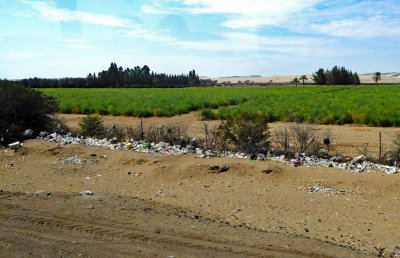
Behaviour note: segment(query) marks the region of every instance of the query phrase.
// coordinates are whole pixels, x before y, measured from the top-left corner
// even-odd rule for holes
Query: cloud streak
[[[115,28],[117,34],[127,37],[145,39],[162,42],[165,42],[173,40],[173,38],[159,34],[151,28],[135,22],[129,19],[119,17],[111,15],[98,14],[89,12],[60,9],[43,2],[32,2],[24,0],[20,0],[24,3],[28,4],[43,17],[54,22],[62,22],[77,21],[81,23]]]

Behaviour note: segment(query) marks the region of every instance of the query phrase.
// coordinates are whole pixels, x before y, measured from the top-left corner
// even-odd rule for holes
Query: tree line
[[[326,71],[322,68],[319,69],[319,70],[312,74],[312,80],[318,85],[361,85],[360,80],[358,74],[348,70],[344,67],[342,67],[334,66],[331,70],[327,69]]]
[[[89,73],[86,78],[64,78],[58,79],[32,78],[21,80],[20,82],[23,86],[33,88],[111,88],[115,87],[124,88],[122,87],[131,88],[174,88],[200,86],[202,85],[198,75],[196,74],[195,70],[190,71],[189,74],[174,75],[162,73],[154,73],[146,64],[142,67],[137,66],[132,69],[128,68],[118,67],[116,63],[111,63],[109,68],[98,73]],[[207,85],[207,80],[203,83]]]

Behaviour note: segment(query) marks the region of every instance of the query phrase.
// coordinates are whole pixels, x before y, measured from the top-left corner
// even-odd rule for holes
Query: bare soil
[[[400,235],[400,176],[377,173],[356,174],[346,171],[324,168],[293,167],[269,161],[238,160],[221,158],[199,159],[191,155],[177,156],[137,153],[130,151],[114,151],[102,148],[74,145],[61,146],[37,140],[26,141],[23,148],[15,152],[2,150],[0,156],[0,257],[230,257],[365,257],[369,255],[390,254],[399,243]],[[316,185],[332,188],[336,191],[311,193],[307,188]],[[64,164],[61,159],[77,155],[82,162]],[[230,169],[223,173],[213,173],[210,167],[227,165]],[[79,195],[83,191],[92,191],[93,195]],[[346,189],[345,193],[336,193],[340,189]]]

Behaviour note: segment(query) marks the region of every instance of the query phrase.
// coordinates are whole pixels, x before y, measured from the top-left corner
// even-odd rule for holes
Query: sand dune
[[[295,77],[300,78],[302,75],[273,75],[275,76],[257,77],[224,77],[212,78],[213,80],[217,80],[221,83],[230,81],[232,83],[236,83],[239,81],[243,82],[248,81],[259,83],[266,83],[270,82],[277,83],[287,83],[291,82]],[[400,73],[396,72],[391,72],[389,73],[382,73],[382,78],[380,83],[400,83]],[[372,80],[373,73],[366,74],[362,74],[359,76],[362,83],[374,83],[373,78]],[[305,82],[310,83],[314,82],[311,79],[312,75],[308,73],[307,77],[310,79]]]

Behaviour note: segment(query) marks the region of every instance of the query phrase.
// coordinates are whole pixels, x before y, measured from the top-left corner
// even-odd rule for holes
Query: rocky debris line
[[[142,141],[116,142],[105,139],[74,137],[70,135],[61,135],[54,133],[42,138],[40,138],[50,142],[56,142],[64,145],[71,144],[83,144],[91,146],[105,147],[114,150],[120,150],[125,151],[130,150],[147,153],[160,153],[170,155],[175,155],[180,156],[188,153],[192,153],[196,154],[198,158],[203,158],[220,157],[242,159],[250,159],[250,156],[243,153],[237,153],[228,151],[220,152],[197,148],[195,143],[197,139],[194,139],[185,146],[175,145],[171,145],[165,142],[153,143]],[[307,156],[304,154],[297,154],[295,159],[288,160],[284,155],[277,156],[272,154],[264,155],[259,153],[256,157],[252,157],[252,160],[271,160],[291,165],[296,167],[301,166],[314,167],[319,166],[330,167],[360,173],[364,172],[381,171],[387,174],[394,174],[399,172],[396,166],[390,166],[374,163],[370,161],[364,156],[359,156],[350,161],[338,156],[330,158],[321,158],[314,156]]]
[[[333,188],[321,185],[313,185],[315,186],[305,187],[299,187],[299,190],[306,191],[307,191],[310,193],[325,193],[329,195],[338,194],[344,194],[349,193],[347,190],[343,189],[339,189],[337,190]]]
[[[374,163],[370,161],[364,156],[359,156],[350,161],[338,156],[330,158],[321,158],[314,156],[308,156],[301,154],[295,159],[287,160],[284,155],[278,156],[274,156],[270,157],[270,160],[286,163],[295,167],[300,166],[305,166],[310,167],[321,166],[334,168],[338,169],[347,170],[358,173],[368,172],[377,171],[375,170],[381,171],[387,174],[394,174],[400,172],[395,166],[391,166],[380,164]]]

